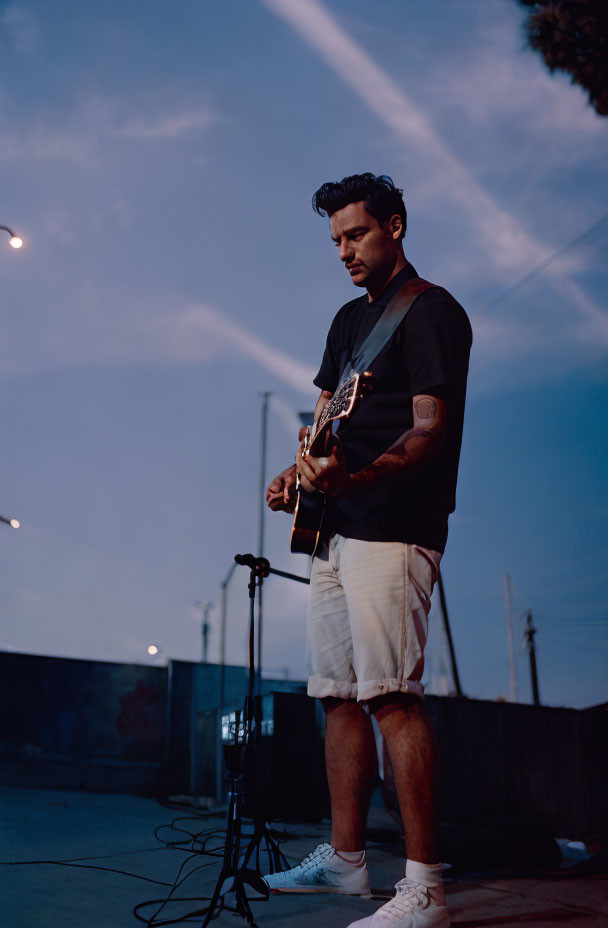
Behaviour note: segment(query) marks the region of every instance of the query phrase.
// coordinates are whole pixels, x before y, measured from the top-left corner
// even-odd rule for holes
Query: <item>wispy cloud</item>
[[[105,291],[101,296],[83,283],[80,292],[73,293],[75,312],[65,312],[60,305],[54,315],[51,305],[35,331],[28,328],[8,334],[0,342],[0,370],[6,375],[18,375],[76,367],[115,364],[139,365],[144,364],[205,363],[244,358],[254,362],[278,380],[297,392],[309,403],[315,391],[312,381],[316,371],[290,354],[270,344],[258,335],[210,305],[200,302],[180,305],[178,299],[144,296],[135,304],[132,298]],[[286,419],[285,409],[279,413]]]
[[[142,141],[151,141],[163,139],[174,139],[186,133],[205,128],[212,122],[213,114],[209,108],[205,107],[199,109],[189,110],[168,115],[158,119],[149,121],[139,118],[112,130],[113,134],[117,136]]]
[[[310,45],[383,123],[410,147],[416,149],[424,158],[442,195],[452,200],[469,218],[486,250],[488,262],[500,273],[522,272],[548,258],[552,250],[528,232],[519,221],[498,204],[487,190],[478,182],[469,169],[447,146],[430,120],[385,71],[375,63],[366,51],[345,32],[319,0],[260,0],[267,8],[286,22]],[[577,283],[568,278],[560,264],[556,264],[548,283],[562,296],[566,296],[577,309],[584,322],[577,330],[577,336],[587,344],[599,341],[608,346],[608,317]]]
[[[124,101],[96,98],[82,100],[66,111],[62,119],[56,118],[52,121],[38,121],[22,129],[16,129],[0,124],[0,161],[10,162],[35,161],[53,161],[79,166],[104,166],[107,162],[107,144],[115,139],[122,139],[142,143],[175,140],[186,134],[207,129],[213,120],[213,111],[206,105],[184,109],[178,106],[160,112],[151,107],[147,115],[131,116],[123,112],[129,107]]]
[[[475,55],[468,46],[455,49],[448,68],[447,63],[438,63],[427,77],[423,88],[433,99],[435,108],[446,111],[455,109],[460,119],[464,115],[470,123],[487,126],[489,120],[513,118],[531,134],[558,133],[562,136],[561,142],[578,149],[587,140],[596,141],[598,136],[605,133],[605,122],[586,102],[583,90],[554,75],[550,75],[535,53],[522,49],[521,31],[514,29],[512,16],[480,29],[475,38]]]
[[[37,161],[42,162],[63,162],[74,165],[88,165],[97,160],[95,155],[96,145],[93,138],[79,130],[66,127],[57,127],[41,124],[21,131],[2,131],[0,138],[0,161],[9,162]]]

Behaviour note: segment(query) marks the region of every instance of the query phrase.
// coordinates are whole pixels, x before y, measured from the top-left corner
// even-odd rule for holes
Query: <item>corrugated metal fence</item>
[[[203,793],[211,797],[220,793],[221,757],[217,726],[220,671],[218,666],[171,661],[171,668],[66,659],[0,652],[0,785],[130,792],[152,795],[173,792]],[[583,838],[608,831],[608,713],[602,710],[579,710],[428,696],[426,701],[438,734],[442,753],[441,812],[443,820],[466,823],[490,814],[527,813],[543,818],[554,835]],[[225,676],[226,705],[241,705],[247,674],[243,667],[228,667]],[[301,691],[303,684],[264,680],[263,692],[279,689]],[[289,751],[288,743],[276,747]]]

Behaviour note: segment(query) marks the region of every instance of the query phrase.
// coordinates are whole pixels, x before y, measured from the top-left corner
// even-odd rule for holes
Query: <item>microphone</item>
[[[250,554],[237,554],[234,559],[237,564],[250,567],[253,570],[262,572],[264,576],[268,576],[270,569],[270,562],[264,557],[256,558],[253,554],[249,553]]]

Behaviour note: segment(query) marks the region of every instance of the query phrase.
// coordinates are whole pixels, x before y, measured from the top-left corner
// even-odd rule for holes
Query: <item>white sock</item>
[[[427,864],[410,860],[406,861],[405,875],[408,880],[421,883],[430,890],[430,895],[437,905],[446,905],[445,894],[441,876],[442,866],[440,863],[434,864]]]
[[[336,849],[337,856],[349,863],[356,865],[362,865],[365,861],[366,854],[365,850],[354,852],[341,851]]]

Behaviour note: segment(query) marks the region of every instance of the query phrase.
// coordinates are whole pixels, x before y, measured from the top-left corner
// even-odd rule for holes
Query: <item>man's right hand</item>
[[[273,511],[284,511],[293,513],[295,509],[296,497],[296,464],[285,470],[271,481],[267,489],[266,500],[268,507]]]

